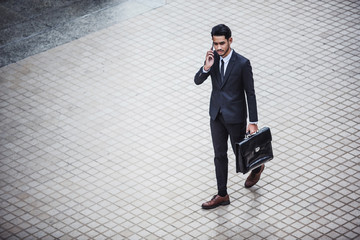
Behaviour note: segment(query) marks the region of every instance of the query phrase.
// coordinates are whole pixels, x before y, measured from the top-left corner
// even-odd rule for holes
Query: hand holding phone
[[[207,71],[209,70],[214,63],[214,54],[213,47],[212,45],[209,51],[207,51],[204,67],[204,70]]]

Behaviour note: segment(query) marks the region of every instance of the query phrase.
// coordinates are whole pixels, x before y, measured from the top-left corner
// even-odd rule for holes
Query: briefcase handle
[[[251,134],[250,134],[249,130],[248,132],[246,132],[244,139],[247,139],[252,137],[260,132],[265,131],[270,128],[268,127],[263,127],[261,128],[257,128],[259,129],[255,132]]]
[[[250,135],[250,131],[246,132],[245,137],[245,139],[251,138],[252,136],[259,132],[259,130],[257,130],[257,131],[251,134]]]

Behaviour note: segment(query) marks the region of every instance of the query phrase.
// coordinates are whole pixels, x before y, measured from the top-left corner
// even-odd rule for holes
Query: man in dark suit
[[[258,130],[257,123],[258,121],[256,99],[251,65],[249,60],[234,51],[230,46],[232,42],[231,31],[225,24],[214,26],[211,33],[213,44],[212,48],[207,52],[205,62],[195,76],[194,81],[197,85],[202,84],[210,75],[212,82],[212,89],[210,103],[210,123],[213,146],[215,155],[214,159],[218,193],[209,201],[202,204],[202,209],[210,209],[222,205],[227,205],[231,203],[227,192],[228,162],[227,152],[228,148],[228,137],[230,137],[232,147],[235,153],[235,143],[241,141],[247,132],[253,133]],[[245,183],[245,188],[250,188],[258,182],[261,174],[265,166],[261,165],[250,173]],[[247,126],[247,110],[249,114],[249,123]]]

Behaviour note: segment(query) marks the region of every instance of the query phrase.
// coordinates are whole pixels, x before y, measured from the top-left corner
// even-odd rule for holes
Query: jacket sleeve
[[[257,106],[255,93],[253,76],[252,72],[252,68],[249,60],[247,60],[243,68],[242,74],[242,78],[244,82],[244,88],[246,95],[248,107],[249,117],[249,122],[258,122]]]
[[[207,79],[210,74],[210,71],[206,72],[206,74],[203,70],[203,68],[202,66],[196,74],[194,78],[194,81],[196,85],[200,85],[201,84]]]

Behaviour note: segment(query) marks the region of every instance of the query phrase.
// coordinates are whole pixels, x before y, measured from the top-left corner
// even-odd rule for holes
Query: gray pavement
[[[4,239],[360,239],[360,117],[360,23],[360,1],[190,1],[168,0],[165,5],[124,20],[116,24],[67,43],[0,68],[0,184],[0,236]],[[202,210],[200,206],[216,192],[212,147],[209,128],[208,106],[211,87],[210,80],[198,87],[193,82],[193,77],[200,66],[211,43],[210,28],[219,23],[225,23],[232,29],[234,41],[231,47],[251,60],[257,94],[260,126],[270,126],[273,136],[274,160],[268,164],[258,184],[249,190],[242,187],[247,176],[235,173],[234,155],[230,152],[229,181],[230,205],[210,210]]]
[[[25,0],[20,2],[16,0],[1,0],[0,5],[0,67],[47,50],[54,47],[67,43],[91,33],[108,27],[125,20],[166,4],[166,0],[58,0],[54,1],[40,0]]]

